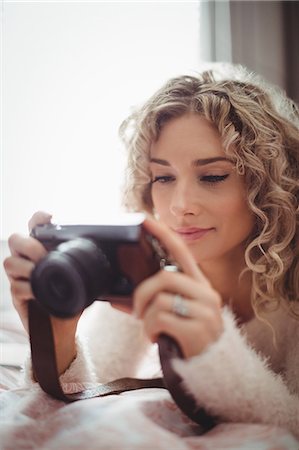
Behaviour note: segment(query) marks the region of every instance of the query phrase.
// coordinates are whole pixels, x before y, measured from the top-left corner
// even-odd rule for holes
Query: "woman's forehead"
[[[199,114],[191,113],[171,120],[165,124],[160,133],[158,139],[151,144],[150,151],[151,157],[155,157],[178,154],[185,156],[187,155],[195,161],[202,159],[217,158],[225,158],[226,156],[223,146],[221,137],[215,125]],[[199,161],[196,165],[200,165]]]

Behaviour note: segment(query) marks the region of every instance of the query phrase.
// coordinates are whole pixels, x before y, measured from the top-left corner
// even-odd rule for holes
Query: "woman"
[[[280,92],[248,73],[242,67],[216,66],[210,71],[204,71],[197,77],[185,76],[170,80],[121,126],[121,133],[128,150],[126,204],[129,209],[150,212],[157,220],[147,219],[146,226],[151,233],[159,238],[181,270],[177,272],[161,271],[140,284],[134,292],[134,318],[101,305],[93,333],[89,328],[91,361],[85,348],[75,339],[78,317],[67,322],[52,318],[59,371],[66,390],[74,388],[72,384],[97,379],[104,381],[120,375],[133,375],[149,341],[155,342],[160,332],[174,337],[182,349],[185,360],[173,362],[174,369],[182,376],[185,387],[209,413],[225,421],[257,422],[285,427],[299,437],[299,263],[298,259],[299,139],[299,115],[296,106]],[[28,279],[35,264],[46,252],[40,243],[31,238],[14,235],[9,240],[12,256],[5,261],[5,268],[10,279],[14,304],[27,330],[27,300],[33,297]],[[30,222],[30,227],[51,220],[47,214],[37,213]],[[113,333],[111,317],[118,333]]]

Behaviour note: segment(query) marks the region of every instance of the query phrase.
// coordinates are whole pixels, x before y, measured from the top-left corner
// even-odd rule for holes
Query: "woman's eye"
[[[155,176],[157,177],[153,177],[152,182],[152,184],[157,182],[162,184],[170,182],[174,180],[174,177],[172,176]]]
[[[212,175],[202,176],[200,177],[200,181],[207,183],[218,183],[224,181],[229,175],[230,174],[227,174],[223,175]]]

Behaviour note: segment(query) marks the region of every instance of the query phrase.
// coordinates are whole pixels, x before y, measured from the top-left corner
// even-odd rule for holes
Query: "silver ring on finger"
[[[175,294],[173,298],[172,308],[172,312],[177,315],[181,317],[190,317],[189,313],[189,309],[188,309],[186,300],[180,295],[179,294]]]
[[[160,268],[165,271],[168,272],[179,272],[180,270],[178,266],[174,264],[167,264],[166,260],[163,260],[163,258],[160,262]]]

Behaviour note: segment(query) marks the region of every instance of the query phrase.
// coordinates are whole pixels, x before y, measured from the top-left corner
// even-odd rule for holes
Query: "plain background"
[[[123,168],[125,155],[118,139],[118,127],[134,106],[140,104],[170,77],[184,73],[195,73],[199,66],[198,36],[199,32],[199,11],[198,2],[56,2],[19,2],[3,1],[2,6],[2,68],[1,72],[2,108],[2,225],[1,236],[3,240],[13,232],[27,233],[27,221],[35,210],[42,209],[54,214],[54,219],[61,222],[75,221],[85,223],[89,221],[99,221],[106,216],[119,211]]]

